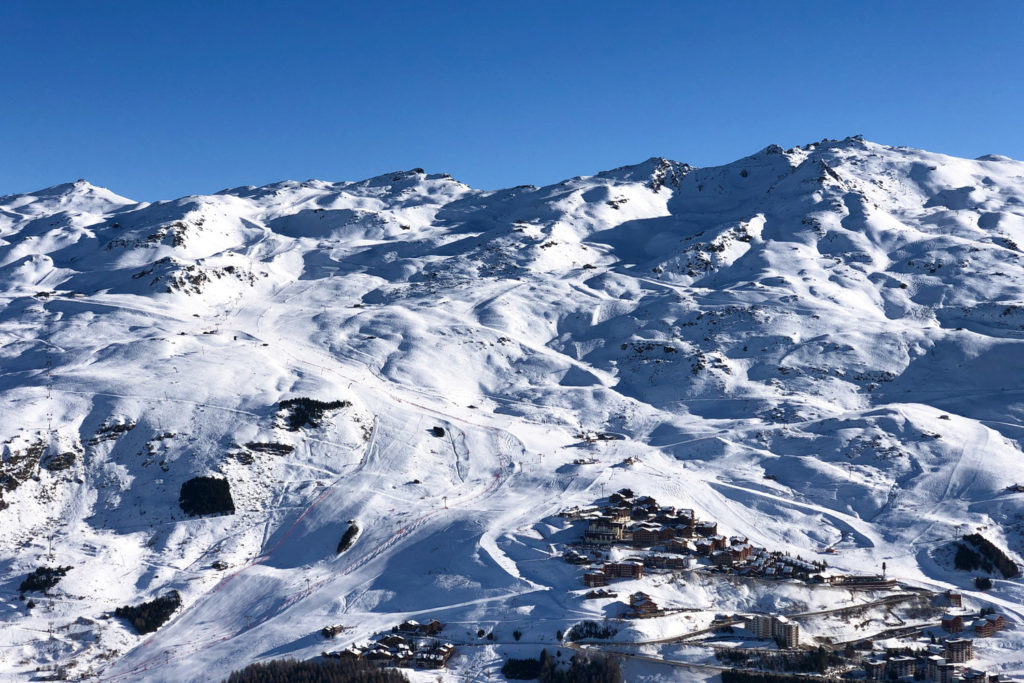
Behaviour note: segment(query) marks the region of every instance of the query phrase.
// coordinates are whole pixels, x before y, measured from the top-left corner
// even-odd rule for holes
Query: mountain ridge
[[[717,521],[724,531],[797,556],[836,550],[827,561],[846,572],[889,572],[916,589],[959,590],[976,605],[994,605],[1016,623],[1004,635],[976,646],[981,661],[999,671],[1024,673],[1024,583],[997,577],[986,594],[945,555],[962,527],[981,531],[1019,563],[1024,555],[1024,495],[1012,488],[1021,483],[1024,392],[1014,381],[1024,367],[1024,163],[1001,158],[961,159],[851,138],[790,148],[770,146],[727,165],[701,168],[660,158],[542,186],[477,191],[447,176],[414,169],[351,182],[289,181],[142,204],[82,182],[0,198],[0,392],[8,408],[0,417],[0,614],[13,624],[0,648],[0,672],[22,678],[36,664],[56,664],[99,679],[199,680],[269,656],[313,657],[326,646],[313,635],[329,623],[350,626],[337,646],[358,642],[407,618],[434,617],[462,625],[446,637],[471,641],[478,628],[521,629],[532,643],[611,613],[613,601],[586,601],[577,574],[554,551],[576,532],[555,514],[626,487]],[[702,608],[681,620],[695,629],[722,610],[776,610],[833,599],[796,586],[733,595],[704,578],[690,585],[643,580],[634,584],[665,603]],[[177,504],[182,485],[196,476],[228,480],[235,514],[190,519]],[[146,641],[107,613],[172,591],[181,595],[181,610]],[[30,570],[51,565],[71,566],[41,610],[28,609],[15,588]],[[496,672],[514,645],[502,642],[496,651],[466,646],[451,673]],[[655,619],[624,623],[620,640],[672,635],[677,622]],[[90,636],[43,641],[24,634],[81,619]],[[332,406],[308,423],[287,412],[305,400]],[[835,624],[804,624],[813,635],[841,640],[856,635]],[[335,552],[350,520],[358,520],[359,536],[341,556]]]

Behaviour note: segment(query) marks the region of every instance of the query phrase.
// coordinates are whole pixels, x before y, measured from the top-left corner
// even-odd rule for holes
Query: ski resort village
[[[992,606],[965,605],[963,594],[949,589],[940,592],[880,574],[850,574],[830,569],[826,557],[839,554],[835,547],[823,548],[812,561],[750,545],[746,537],[719,535],[716,521],[697,519],[693,510],[659,505],[655,499],[623,488],[596,505],[574,506],[546,522],[562,529],[556,536],[582,529],[582,534],[550,544],[546,562],[561,560],[582,572],[583,589],[570,587],[563,599],[576,601],[595,616],[576,623],[565,633],[558,631],[548,646],[559,657],[593,652],[640,661],[656,661],[688,671],[726,671],[737,680],[773,671],[779,680],[809,681],[838,678],[869,681],[924,680],[944,683],[1013,681],[1019,679],[987,670],[974,659],[975,640],[992,638],[1012,624]],[[443,669],[455,651],[454,639],[467,649],[502,642],[493,629],[474,633],[433,620],[423,624],[410,619],[362,643],[323,652],[322,657],[368,661],[380,666]],[[693,605],[690,586],[712,586],[720,593],[808,596],[808,602],[789,601],[785,613],[750,610],[715,612],[716,603]],[[636,620],[652,620],[659,636],[634,639],[643,630]],[[965,541],[961,556],[989,552],[983,540],[977,548]],[[322,630],[324,639],[334,639],[347,628],[329,625]],[[513,630],[511,644],[522,644],[523,630]],[[832,607],[807,609],[808,605],[821,603]],[[722,604],[733,608],[738,602],[729,599]],[[633,637],[618,638],[620,631]]]
[[[851,137],[786,148],[772,145],[725,165],[700,168],[660,157],[547,185],[477,191],[449,175],[412,168],[353,182],[287,181],[154,202],[139,202],[81,180],[0,200],[0,680],[180,681],[278,680],[313,665],[364,681],[714,681],[748,683],[921,680],[948,683],[1024,681],[1024,164],[995,154],[969,160]]]

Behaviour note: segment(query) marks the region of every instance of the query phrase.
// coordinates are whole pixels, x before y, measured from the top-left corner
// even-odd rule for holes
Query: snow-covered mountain
[[[1005,613],[1016,625],[975,650],[990,668],[1024,674],[1024,582],[997,578],[985,594],[944,555],[954,536],[978,529],[1020,563],[1024,543],[1024,455],[1024,163],[997,156],[968,160],[849,138],[785,150],[774,145],[728,165],[702,169],[660,158],[547,186],[485,191],[418,169],[352,182],[292,181],[146,204],[79,181],[0,200],[0,568],[0,677],[25,678],[41,664],[57,663],[104,680],[216,680],[256,659],[306,657],[359,640],[406,619],[440,618],[452,640],[484,630],[522,631],[522,645],[500,639],[461,649],[451,664],[462,676],[494,677],[504,654],[535,652],[580,619],[608,616],[602,602],[583,600],[576,568],[550,556],[572,531],[552,516],[627,487],[696,513],[759,545],[810,557],[830,546],[829,564],[854,572],[886,572],[916,586],[956,589]],[[662,600],[709,610],[767,608],[798,599],[783,590],[747,595],[695,584],[645,587]],[[233,515],[188,517],[178,505],[182,483],[200,475],[227,479],[235,508]],[[105,614],[177,590],[184,604],[169,622],[147,637]],[[17,594],[20,582],[38,566],[71,566],[49,596]],[[318,420],[289,422],[288,398],[335,402]],[[630,627],[647,638],[673,628],[654,619]],[[327,647],[318,631],[329,623],[350,627]],[[361,531],[348,551],[335,552],[352,519]],[[587,432],[612,432],[623,439],[589,443]]]

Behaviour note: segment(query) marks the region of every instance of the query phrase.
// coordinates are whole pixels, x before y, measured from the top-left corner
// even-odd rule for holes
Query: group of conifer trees
[[[253,664],[240,671],[233,672],[224,683],[408,683],[408,677],[393,669],[383,669],[362,660],[340,660],[334,659],[299,661],[288,659]]]
[[[536,679],[541,683],[623,683],[623,678],[618,662],[613,658],[599,654],[585,656],[578,654],[573,656],[568,667],[560,666],[545,648],[537,659],[508,659],[501,671],[506,678],[524,680]]]

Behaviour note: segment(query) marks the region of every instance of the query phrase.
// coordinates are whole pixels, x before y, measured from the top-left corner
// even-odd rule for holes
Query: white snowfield
[[[617,616],[615,600],[583,600],[582,570],[556,557],[582,530],[553,515],[627,487],[719,523],[719,532],[861,574],[886,572],[912,586],[960,590],[973,607],[992,606],[1012,620],[1009,629],[975,644],[976,660],[994,672],[1024,674],[1024,582],[994,574],[992,591],[975,591],[973,573],[953,570],[948,545],[958,534],[979,531],[1022,563],[1024,533],[1024,473],[1024,163],[997,156],[968,160],[848,138],[786,150],[773,146],[723,167],[699,168],[660,159],[546,186],[477,191],[445,175],[400,171],[359,182],[285,182],[145,205],[81,181],[0,200],[0,622],[0,679],[27,680],[47,665],[102,681],[210,681],[257,660],[312,657],[356,643],[407,619],[441,621],[457,650],[445,678],[494,680],[506,656],[535,656],[577,621]],[[663,605],[707,611],[618,624],[621,640],[661,639],[706,626],[715,612],[822,609],[854,599],[849,591],[814,591],[798,583],[742,590],[703,578],[689,582],[646,579],[612,586],[623,596],[642,588]],[[231,516],[187,517],[177,503],[182,483],[198,475],[227,478],[237,511]],[[180,592],[183,606],[157,632],[142,636],[111,612],[173,591]],[[277,402],[296,397],[349,402],[314,426],[289,431]],[[20,582],[37,566],[71,566],[50,594],[17,594]],[[672,680],[677,671],[637,659],[634,677]],[[335,553],[351,519],[361,530],[348,551]],[[624,439],[586,443],[583,432],[613,432]],[[331,623],[349,627],[331,642],[318,632]],[[260,444],[292,446],[288,454]]]

